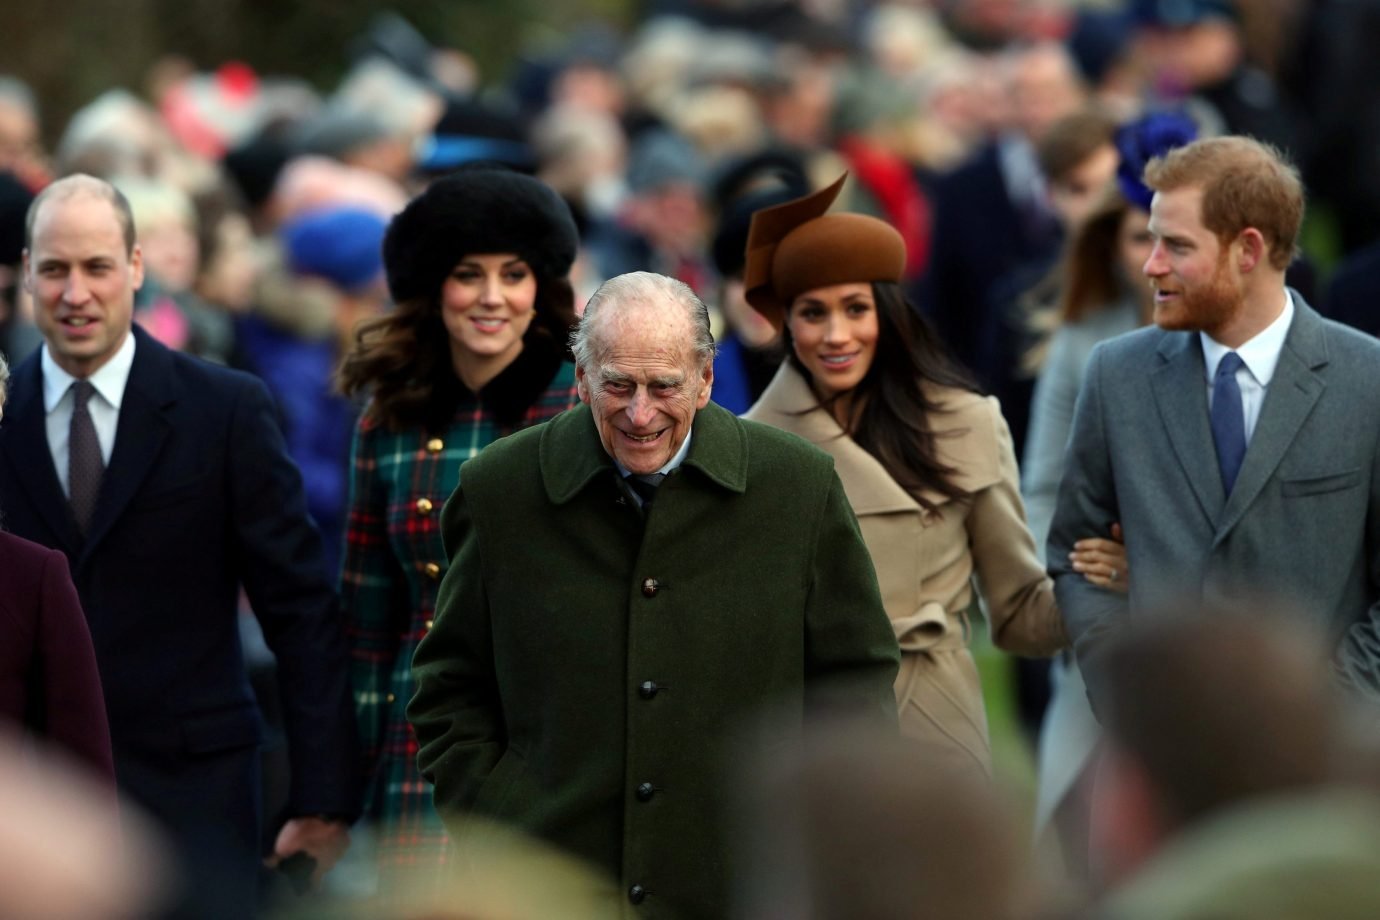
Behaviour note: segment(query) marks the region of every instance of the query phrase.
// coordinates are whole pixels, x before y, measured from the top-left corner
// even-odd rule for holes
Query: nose
[[[74,306],[79,306],[90,300],[90,291],[80,271],[73,271],[69,273],[64,293],[64,298],[66,302]]]
[[[1143,266],[1143,273],[1148,277],[1153,278],[1164,275],[1167,271],[1162,243],[1155,242],[1149,256]]]
[[[826,324],[824,340],[827,344],[836,345],[846,344],[850,336],[847,320],[838,313],[831,313]]]
[[[631,424],[638,429],[650,425],[655,415],[655,410],[650,393],[644,388],[639,387],[635,391],[626,409],[627,416]]]
[[[481,303],[488,305],[499,305],[503,302],[501,279],[495,274],[486,275],[480,294]]]

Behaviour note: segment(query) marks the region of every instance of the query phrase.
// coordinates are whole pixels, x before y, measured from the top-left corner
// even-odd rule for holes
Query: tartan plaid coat
[[[447,836],[431,802],[431,786],[421,777],[416,764],[417,744],[404,712],[414,690],[410,664],[417,644],[431,627],[437,590],[447,567],[439,520],[443,505],[458,483],[461,464],[498,438],[549,419],[578,402],[573,365],[553,355],[528,354],[530,348],[477,395],[465,394],[446,431],[429,431],[419,427],[394,432],[366,411],[357,427],[352,452],[352,475],[341,589],[352,656],[352,684],[364,758],[365,794],[362,820],[373,823],[380,872],[440,865],[446,861]]]

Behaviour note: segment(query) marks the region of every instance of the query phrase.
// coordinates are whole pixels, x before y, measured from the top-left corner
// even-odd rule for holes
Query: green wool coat
[[[588,406],[578,406],[546,424],[497,441],[462,467],[461,485],[444,507],[442,526],[451,565],[441,584],[435,624],[413,659],[418,690],[407,711],[420,741],[419,763],[451,832],[463,840],[468,816],[477,815],[515,826],[585,859],[618,882],[620,906],[610,914],[643,918],[721,918],[726,915],[729,872],[726,813],[739,781],[729,762],[749,725],[766,723],[789,738],[815,709],[859,711],[896,730],[893,685],[900,657],[868,554],[828,455],[792,435],[737,418],[712,403],[697,414],[686,461],[662,483],[647,516],[620,491],[615,466],[602,447]]]

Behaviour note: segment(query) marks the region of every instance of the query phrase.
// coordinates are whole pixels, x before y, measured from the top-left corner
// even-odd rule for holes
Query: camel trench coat
[[[796,434],[831,454],[875,567],[884,604],[903,654],[896,689],[902,733],[932,747],[936,755],[960,767],[975,766],[990,774],[990,747],[978,673],[968,646],[970,631],[967,613],[973,601],[975,583],[984,603],[993,641],[999,648],[1025,656],[1049,656],[1067,644],[1050,581],[1037,558],[1035,544],[1026,526],[1012,439],[995,399],[955,389],[935,388],[930,395],[945,408],[931,419],[941,460],[956,471],[955,482],[971,495],[966,501],[953,501],[933,491],[923,494],[937,509],[931,513],[896,482],[873,456],[855,443],[823,408],[801,373],[787,361],[757,403],[744,416]]]

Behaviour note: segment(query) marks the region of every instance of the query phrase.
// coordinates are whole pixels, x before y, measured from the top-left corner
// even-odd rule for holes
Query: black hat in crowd
[[[383,256],[390,291],[395,302],[436,295],[454,266],[466,255],[513,252],[521,256],[541,280],[566,277],[576,256],[579,236],[569,207],[555,191],[535,178],[492,164],[473,164],[435,181],[391,221],[383,241]]]

